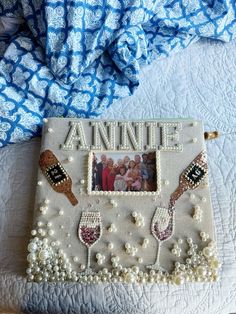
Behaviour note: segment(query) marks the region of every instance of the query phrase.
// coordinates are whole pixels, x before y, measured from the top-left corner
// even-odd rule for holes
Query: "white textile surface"
[[[134,96],[115,103],[103,114],[103,118],[128,119],[162,117],[190,117],[204,120],[206,130],[218,130],[224,133],[235,133],[222,135],[218,140],[208,142],[211,190],[219,255],[222,265],[219,282],[210,284],[197,283],[175,286],[151,284],[143,285],[112,284],[94,285],[82,285],[74,283],[58,284],[45,284],[27,283],[24,278],[24,271],[26,267],[27,244],[31,228],[38,155],[41,141],[37,139],[22,144],[5,147],[0,150],[0,311],[22,313],[76,313],[93,313],[98,314],[117,313],[194,314],[200,313],[225,314],[236,312],[236,111],[236,41],[226,44],[209,41],[201,41],[182,52],[167,59],[156,62],[143,70],[140,86]]]

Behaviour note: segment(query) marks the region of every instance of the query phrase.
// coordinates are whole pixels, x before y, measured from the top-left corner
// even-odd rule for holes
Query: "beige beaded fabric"
[[[83,283],[121,282],[132,283],[170,283],[179,285],[186,282],[211,281],[217,280],[219,264],[214,236],[211,202],[208,183],[207,155],[204,140],[204,132],[202,122],[189,119],[157,119],[129,121],[115,121],[51,118],[44,123],[42,144],[39,159],[38,181],[35,200],[34,222],[31,233],[32,237],[28,246],[28,267],[26,271],[28,280],[37,282],[72,281]]]

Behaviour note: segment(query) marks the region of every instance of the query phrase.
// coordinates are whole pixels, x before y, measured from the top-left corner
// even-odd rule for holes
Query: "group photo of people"
[[[157,187],[156,170],[156,152],[140,153],[141,154],[134,153],[126,154],[128,153],[110,153],[106,154],[102,153],[93,153],[92,170],[92,191],[156,191]]]

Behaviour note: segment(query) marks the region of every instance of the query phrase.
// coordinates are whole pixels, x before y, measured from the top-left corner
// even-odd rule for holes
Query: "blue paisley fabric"
[[[23,21],[15,34],[0,36],[0,146],[18,142],[40,135],[43,118],[52,116],[75,117],[97,117],[116,100],[132,94],[139,83],[140,68],[158,58],[168,56],[202,37],[206,37],[226,41],[232,40],[236,33],[236,4],[234,0],[80,0],[0,0],[0,18],[19,18]]]

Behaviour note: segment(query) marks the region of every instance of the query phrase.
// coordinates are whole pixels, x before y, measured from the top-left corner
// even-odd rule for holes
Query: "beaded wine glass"
[[[102,234],[102,230],[101,217],[100,212],[94,211],[85,211],[83,212],[82,212],[80,221],[78,229],[78,233],[80,241],[87,246],[88,251],[87,256],[87,266],[85,272],[87,274],[92,273],[90,266],[91,247],[100,239]]]
[[[205,178],[208,172],[207,160],[205,151],[201,151],[193,160],[188,166],[188,167],[184,169],[179,178],[179,184],[175,191],[171,194],[170,198],[169,207],[165,208],[157,207],[151,223],[151,231],[152,235],[156,238],[158,242],[158,246],[156,260],[153,265],[148,265],[147,268],[151,269],[164,271],[164,269],[159,266],[159,262],[160,252],[161,243],[171,238],[174,232],[174,221],[175,205],[176,201],[180,198],[183,193],[188,190],[193,190],[197,188],[202,182]]]
[[[165,208],[157,207],[151,222],[151,232],[154,237],[158,242],[158,246],[157,251],[155,263],[151,265],[146,266],[147,268],[156,270],[165,271],[161,266],[160,268],[159,261],[160,255],[161,243],[171,238],[173,234],[174,230],[174,215],[175,211],[173,207],[169,206],[169,208]]]

